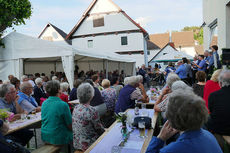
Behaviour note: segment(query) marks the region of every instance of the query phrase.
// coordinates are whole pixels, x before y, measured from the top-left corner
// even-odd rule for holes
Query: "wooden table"
[[[67,103],[72,104],[74,105],[75,104],[80,104],[79,100],[78,99],[76,100],[70,101]]]
[[[111,153],[112,146],[118,146],[120,141],[122,141],[120,129],[121,123],[120,123],[116,121],[88,148],[85,152],[86,153],[95,153],[100,152],[107,153]],[[129,152],[133,153],[138,152],[145,153],[146,150],[152,138],[158,115],[158,113],[153,110],[147,110],[149,111],[153,111],[151,112],[152,116],[152,125],[153,129],[150,129],[146,130],[146,132],[147,138],[143,139],[139,138],[135,134],[135,137],[131,135],[134,133],[139,135],[139,131],[140,130],[136,129],[130,134],[130,138],[128,140],[125,144],[125,147],[122,147],[121,153],[126,152],[124,153],[129,153]],[[134,141],[135,140],[130,140],[131,138],[131,136],[136,139],[140,139],[141,140]],[[132,108],[128,112],[134,113]],[[130,147],[134,144],[135,142],[135,148]],[[144,110],[140,110],[140,114],[142,111]],[[105,143],[109,142],[108,143],[108,144]],[[132,145],[131,144],[132,141]]]
[[[32,117],[30,119],[20,120],[15,121],[11,123],[9,123],[9,131],[6,133],[9,134],[16,131],[26,128],[33,126],[33,125],[41,123],[41,112],[37,113],[35,114],[37,115],[28,115]]]
[[[230,145],[230,136],[223,136],[224,140]]]

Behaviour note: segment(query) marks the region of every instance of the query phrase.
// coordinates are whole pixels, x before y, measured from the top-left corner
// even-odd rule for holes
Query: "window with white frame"
[[[88,48],[93,48],[93,40],[88,40]]]

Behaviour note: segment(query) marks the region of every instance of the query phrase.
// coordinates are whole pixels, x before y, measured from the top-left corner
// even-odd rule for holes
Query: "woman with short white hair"
[[[111,113],[112,114],[114,113],[115,105],[116,99],[117,101],[116,90],[112,88],[111,89],[110,82],[108,79],[103,79],[102,82],[102,87],[104,88],[101,92],[102,97],[106,105],[107,109],[107,111]]]
[[[69,105],[70,110],[72,110],[71,106],[72,105],[68,103],[69,101],[69,97],[68,93],[69,85],[67,82],[63,82],[61,83],[60,84],[61,94],[60,95],[60,99],[65,102]]]
[[[154,110],[160,112],[162,111],[158,104],[159,104],[164,101],[165,101],[169,94],[170,93],[171,93],[172,84],[175,82],[180,80],[179,76],[173,72],[171,72],[170,74],[169,72],[166,82],[166,86],[162,91],[157,100],[154,106]],[[163,106],[165,106],[164,104]]]
[[[115,107],[115,111],[116,113],[123,112],[130,108],[134,108],[135,106],[135,100],[144,102],[145,103],[149,102],[149,100],[148,96],[147,96],[143,85],[140,81],[139,77],[135,76],[131,76],[133,77],[129,77],[128,82],[128,84],[123,88],[121,90],[118,97],[118,100]],[[142,90],[140,90],[136,88],[140,88]]]
[[[41,104],[41,100],[42,102],[41,98],[44,99],[48,98],[48,97],[45,92],[43,86],[43,79],[41,78],[36,78],[35,80],[35,84],[36,84],[34,88],[34,97],[36,101],[40,106]]]
[[[187,90],[191,90],[189,91],[193,92],[193,89],[187,85],[187,84],[180,80],[175,82],[174,82],[171,87],[171,91],[173,92],[177,90],[178,89]],[[155,111],[161,112],[165,112],[166,110],[169,99],[169,97],[171,93],[169,93],[167,97],[160,103],[154,107]]]
[[[201,128],[208,119],[208,112],[205,106],[204,100],[189,90],[183,90],[179,89],[171,93],[169,97],[169,101],[166,112],[166,116],[168,120],[164,125],[161,131],[157,137],[153,137],[147,149],[146,153],[164,153],[168,152],[173,153],[222,153],[222,151],[214,136],[209,132]],[[169,144],[165,146],[164,143],[171,137],[177,133],[181,133],[179,137],[176,141]]]
[[[94,143],[97,139],[104,131],[104,129],[100,121],[100,118],[98,113],[94,107],[90,106],[90,102],[92,99],[94,95],[94,88],[88,83],[83,83],[78,87],[77,92],[77,96],[79,100],[80,104],[75,107],[73,111],[72,117],[73,123],[72,125],[73,129],[73,144],[75,149],[83,151],[87,150],[90,145]]]

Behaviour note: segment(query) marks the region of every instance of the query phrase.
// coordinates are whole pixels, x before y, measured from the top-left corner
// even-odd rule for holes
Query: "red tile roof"
[[[195,50],[197,55],[204,55],[204,49],[203,45],[197,45],[196,47],[195,45]]]
[[[164,33],[160,34],[151,34],[150,37],[150,41],[151,41],[155,44],[161,48],[165,47],[169,42],[170,41],[170,37],[169,33]]]
[[[174,42],[176,48],[179,48],[179,46],[184,47],[188,47],[195,46],[195,44],[194,35],[192,31],[187,31],[185,32],[172,32],[172,42]],[[170,34],[168,33],[163,33],[159,34],[151,34],[150,37],[150,41],[151,41],[157,45],[161,48],[162,48],[169,43],[170,39]]]
[[[176,43],[175,44],[175,47],[178,48],[179,46],[184,47],[190,47],[195,45],[194,35],[193,31],[188,31],[184,32],[173,32],[172,35],[172,42]]]

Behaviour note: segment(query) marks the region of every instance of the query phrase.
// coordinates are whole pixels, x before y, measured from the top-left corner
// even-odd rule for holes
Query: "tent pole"
[[[54,72],[56,72],[56,66],[57,68],[56,64],[57,64],[55,60],[54,68]]]
[[[108,79],[108,60],[106,60],[106,79]]]
[[[118,64],[118,72],[120,75],[120,61]]]

